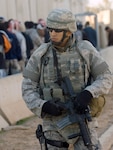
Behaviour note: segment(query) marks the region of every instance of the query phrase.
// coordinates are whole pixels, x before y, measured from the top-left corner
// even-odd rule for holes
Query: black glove
[[[74,102],[75,110],[76,108],[77,112],[81,114],[81,113],[85,113],[85,109],[86,109],[89,103],[93,97],[91,93],[89,91],[85,90],[83,91],[79,94]]]
[[[54,116],[58,116],[62,114],[62,110],[63,110],[59,105],[51,101],[47,101],[46,104],[45,102],[42,108],[42,111],[49,114]]]

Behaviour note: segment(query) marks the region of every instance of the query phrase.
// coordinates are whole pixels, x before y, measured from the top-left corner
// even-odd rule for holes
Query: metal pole
[[[94,19],[95,23],[95,26],[97,39],[97,49],[99,52],[100,48],[100,41],[99,32],[99,28],[98,21],[96,13],[94,18],[95,20]]]

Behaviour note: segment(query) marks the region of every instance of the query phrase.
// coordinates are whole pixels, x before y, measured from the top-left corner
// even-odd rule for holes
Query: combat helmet
[[[47,19],[47,26],[48,28],[61,29],[68,30],[73,33],[74,32],[77,30],[75,19],[75,17],[72,13],[72,12],[66,9],[55,9],[49,13]]]

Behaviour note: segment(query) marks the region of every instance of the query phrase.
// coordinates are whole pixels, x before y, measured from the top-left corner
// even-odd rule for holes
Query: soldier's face
[[[54,30],[49,30],[50,38],[53,42],[60,42],[61,41],[63,37],[63,32],[65,31],[61,30],[62,31],[58,30],[61,32],[57,32],[59,31],[52,29]]]

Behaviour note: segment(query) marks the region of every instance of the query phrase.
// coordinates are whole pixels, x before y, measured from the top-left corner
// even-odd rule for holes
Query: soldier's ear
[[[72,34],[70,31],[67,31],[66,34],[66,36],[70,37]]]

